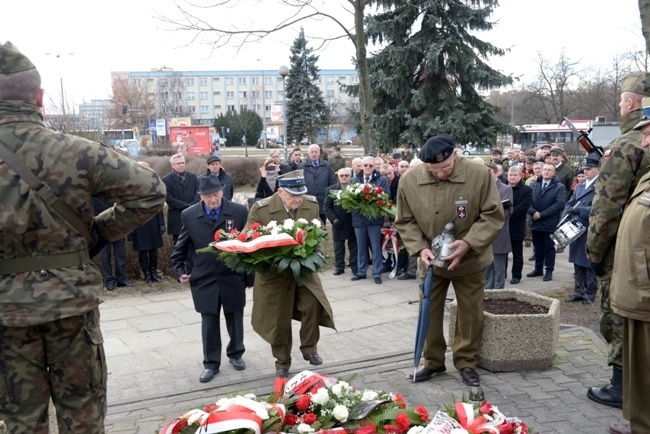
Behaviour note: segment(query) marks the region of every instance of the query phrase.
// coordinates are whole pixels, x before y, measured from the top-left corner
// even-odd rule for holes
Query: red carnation
[[[247,234],[244,232],[242,232],[237,238],[239,241],[244,242],[245,242],[247,238]]]
[[[313,413],[305,413],[302,418],[303,422],[309,425],[310,425],[315,422],[316,422],[317,418],[315,414]]]
[[[383,188],[379,186],[378,185],[375,189],[375,193],[378,194],[382,194],[383,192]]]
[[[204,407],[204,410],[206,413],[210,413],[217,409],[217,408],[216,404],[210,404]]]
[[[396,416],[396,422],[402,431],[404,431],[408,430],[410,426],[410,422],[408,417],[405,413],[401,413]]]
[[[355,431],[355,434],[375,434],[377,431],[375,426],[370,424],[369,425],[365,425],[359,428]]]
[[[256,223],[252,223],[250,227],[251,230],[256,230],[260,228],[261,224],[258,222],[254,222]]]
[[[255,240],[255,239],[260,237],[261,235],[261,233],[259,232],[254,232],[252,235],[251,240]]]
[[[377,206],[381,207],[383,205],[383,201],[379,200],[378,202],[377,200]]]
[[[311,402],[311,399],[309,395],[302,395],[296,402],[295,406],[298,410],[302,411],[306,411],[309,407]]]
[[[385,425],[384,426],[384,430],[385,434],[402,434],[402,431],[399,426],[387,424]]]
[[[292,426],[297,424],[298,422],[298,418],[295,414],[291,413],[286,415],[284,421],[285,424],[288,425]]]
[[[425,422],[429,420],[429,416],[428,412],[425,407],[420,405],[415,407],[415,412],[418,413],[422,421]]]
[[[368,201],[369,201],[371,200],[371,196],[369,195],[365,195],[365,199]]]
[[[406,404],[403,396],[399,394],[395,394],[395,398],[396,400],[399,404],[399,408],[402,409],[406,408]]]

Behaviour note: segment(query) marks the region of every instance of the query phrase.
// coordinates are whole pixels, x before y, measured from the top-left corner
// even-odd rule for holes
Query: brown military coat
[[[437,270],[435,272],[445,278],[455,278],[474,274],[486,268],[493,260],[491,245],[500,232],[504,224],[504,213],[497,187],[487,168],[463,158],[457,158],[451,176],[446,180],[441,182],[432,175],[425,164],[420,164],[409,170],[401,177],[398,191],[396,227],[404,244],[411,255],[417,255],[421,250],[431,247],[432,240],[441,233],[446,223],[452,221],[455,226],[455,238],[465,240],[471,245],[471,249],[453,271]]]
[[[300,321],[301,315],[294,303],[288,303],[287,299],[294,296],[296,285],[293,275],[274,271],[258,270],[255,275],[252,316],[251,322],[254,330],[266,341],[272,345],[285,343],[287,334],[290,332],[291,322],[285,319],[289,318]],[[256,202],[250,210],[245,230],[249,228],[252,223],[257,222],[265,225],[274,220],[280,224],[286,219],[292,218],[285,208],[278,194],[277,192],[269,198]],[[302,285],[313,293],[322,307],[322,314],[319,325],[335,329],[332,309],[326,296],[321,283],[320,276],[316,273],[312,273]],[[315,196],[305,195],[302,204],[297,210],[296,219],[303,218],[309,221],[319,218],[319,207]]]

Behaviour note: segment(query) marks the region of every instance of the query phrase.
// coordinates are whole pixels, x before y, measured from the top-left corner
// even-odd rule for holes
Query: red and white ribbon
[[[397,272],[398,264],[398,255],[400,247],[397,235],[397,230],[392,222],[389,227],[384,227],[381,229],[382,237],[382,247],[381,245],[383,259],[386,260],[391,254],[393,257],[393,268],[388,278],[392,279],[396,276]],[[392,244],[392,250],[389,250],[388,247],[389,243]]]

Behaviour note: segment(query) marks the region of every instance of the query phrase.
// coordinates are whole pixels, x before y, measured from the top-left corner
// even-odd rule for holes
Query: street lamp
[[[261,59],[257,59],[257,61],[261,62],[262,66],[262,103],[263,101],[262,108],[263,133],[263,148],[267,150],[267,139],[265,111],[265,99],[264,80],[265,76],[264,71],[264,64],[262,60]]]
[[[61,105],[62,114],[65,118],[65,108],[64,91],[62,75],[62,66],[59,62],[60,73],[60,77]],[[55,55],[57,59],[61,59],[62,58],[62,54],[49,53],[45,53],[45,55]],[[74,55],[74,53],[63,53],[66,55],[70,56]]]
[[[287,145],[287,130],[286,107],[286,77],[289,73],[289,68],[283,64],[278,71],[279,75],[282,77],[283,81],[283,122],[284,138],[283,142],[284,148],[284,156],[286,162],[288,160]]]

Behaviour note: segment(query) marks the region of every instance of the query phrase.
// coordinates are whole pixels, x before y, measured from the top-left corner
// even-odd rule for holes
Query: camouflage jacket
[[[586,244],[587,255],[593,263],[602,263],[607,272],[611,272],[613,261],[614,249],[617,232],[625,204],[641,178],[648,171],[650,164],[650,152],[641,147],[641,132],[633,129],[640,119],[641,110],[637,110],[622,116],[620,122],[622,135],[610,143],[600,163],[598,177],[595,184],[595,194],[589,219],[589,225]]]
[[[51,131],[44,124],[40,110],[37,106],[17,101],[0,101],[0,141],[38,178],[42,181],[90,228],[93,222],[92,197],[115,204],[96,217],[96,225],[99,232],[110,241],[119,239],[146,222],[160,211],[165,201],[165,187],[157,174],[109,148],[85,139]],[[16,272],[12,274],[0,274],[0,325],[15,327],[31,326],[81,314],[94,309],[101,302],[99,295],[103,286],[100,272],[92,263],[84,260],[84,265],[51,267],[43,271]],[[5,162],[0,160],[0,263],[15,264],[29,257],[49,258],[77,254],[81,256],[88,248],[89,241],[42,201],[39,197]]]

